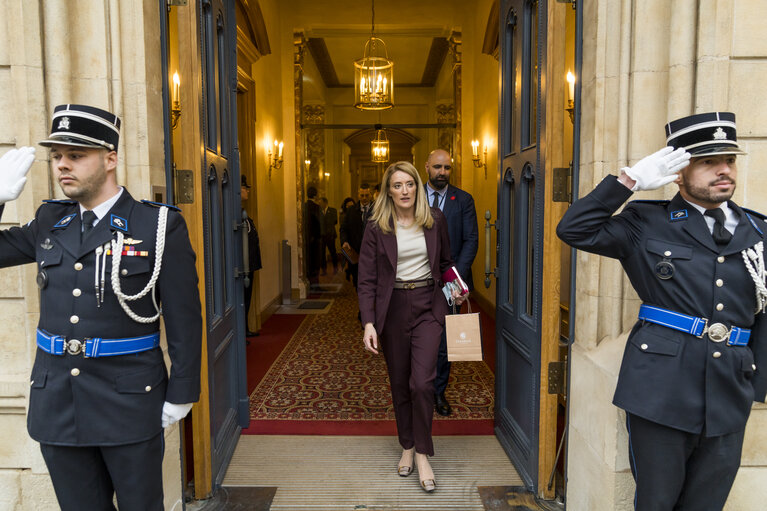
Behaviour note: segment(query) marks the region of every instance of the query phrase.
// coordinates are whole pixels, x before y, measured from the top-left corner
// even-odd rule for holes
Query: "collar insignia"
[[[44,250],[49,250],[53,248],[53,244],[51,243],[50,238],[46,238],[40,245]]]
[[[677,221],[682,220],[688,218],[688,213],[686,209],[682,210],[678,210],[670,212],[670,221]]]
[[[713,136],[714,140],[727,140],[727,135],[725,131],[720,127],[714,132]]]
[[[110,226],[125,232],[127,232],[128,228],[127,220],[114,214],[110,214]]]
[[[77,213],[73,213],[71,214],[66,216],[60,219],[53,227],[54,228],[62,228],[67,227],[75,216],[77,216]]]
[[[69,118],[65,116],[59,122],[57,129],[61,129],[68,130],[70,127],[70,120]]]

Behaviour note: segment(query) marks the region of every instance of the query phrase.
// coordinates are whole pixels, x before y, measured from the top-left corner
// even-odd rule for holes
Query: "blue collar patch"
[[[116,229],[120,230],[124,232],[128,232],[128,224],[127,220],[114,214],[110,214],[110,226]]]
[[[54,228],[64,228],[70,225],[71,221],[77,216],[77,213],[72,213],[60,219],[53,227]]]
[[[671,211],[669,215],[670,215],[670,221],[678,221],[683,220],[688,218],[688,210],[684,209],[682,210]]]
[[[749,213],[745,213],[752,226],[758,231],[760,235],[764,235],[763,231],[759,228],[757,224]]]

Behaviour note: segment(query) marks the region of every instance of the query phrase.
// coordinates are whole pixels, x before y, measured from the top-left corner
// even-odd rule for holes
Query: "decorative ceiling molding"
[[[494,0],[490,10],[484,36],[482,51],[484,53],[493,56],[496,60],[498,59],[499,41],[499,7],[498,0]]]
[[[451,32],[454,28],[438,25],[407,26],[397,25],[382,25],[376,24],[375,31],[378,36],[434,37],[448,37]],[[366,38],[370,36],[370,24],[328,25],[312,25],[303,29],[307,37],[316,38],[328,38],[351,37],[355,38],[364,37]]]
[[[271,54],[271,50],[265,22],[258,0],[237,0],[235,7],[238,27],[242,27],[245,33],[262,56]]]
[[[339,82],[333,63],[325,42],[323,38],[312,37],[307,39],[307,45],[314,61],[317,67],[325,85],[328,88],[342,86]]]
[[[431,87],[435,85],[449,49],[448,39],[441,37],[434,37],[432,43],[424,70],[421,80],[422,86]]]

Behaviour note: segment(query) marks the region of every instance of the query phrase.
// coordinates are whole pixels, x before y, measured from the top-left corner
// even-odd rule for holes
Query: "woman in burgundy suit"
[[[367,350],[378,355],[379,339],[388,368],[399,439],[403,452],[398,468],[399,476],[407,476],[412,472],[414,461],[418,469],[421,485],[428,493],[436,489],[435,478],[427,457],[434,454],[431,432],[434,404],[433,382],[435,378],[438,351],[448,305],[441,289],[440,275],[452,265],[447,227],[444,217],[438,209],[430,209],[417,171],[411,163],[403,161],[390,165],[384,174],[379,195],[375,202],[373,214],[364,233],[359,260],[358,299],[364,331],[363,341]],[[454,296],[459,305],[467,296]]]

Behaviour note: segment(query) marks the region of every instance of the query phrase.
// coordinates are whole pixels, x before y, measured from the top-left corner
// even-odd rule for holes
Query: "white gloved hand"
[[[0,159],[0,204],[15,200],[20,194],[26,182],[26,176],[34,160],[35,147],[23,147],[19,149],[13,149],[5,153]]]
[[[179,404],[171,403],[166,401],[163,406],[162,415],[162,427],[166,428],[184,418],[188,414],[194,403]]]
[[[632,167],[625,167],[621,170],[626,173],[630,178],[636,182],[631,191],[654,190],[660,188],[676,180],[678,172],[689,164],[691,155],[682,148],[675,150],[672,147],[668,146],[640,160]]]

